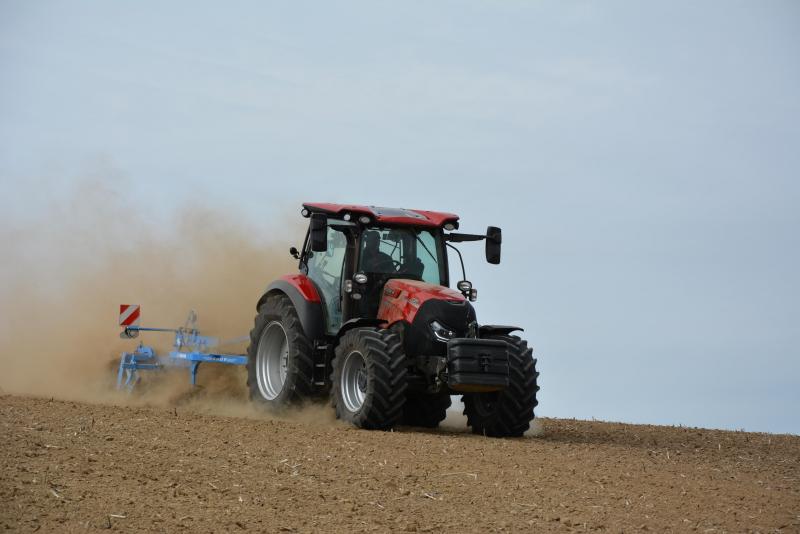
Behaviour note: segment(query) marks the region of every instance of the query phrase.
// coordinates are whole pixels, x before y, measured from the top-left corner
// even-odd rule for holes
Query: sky
[[[462,245],[469,277],[479,291],[478,316],[482,323],[520,324],[536,353],[541,374],[538,415],[763,431],[800,433],[800,91],[800,4],[793,2],[539,2],[516,0],[413,2],[69,2],[0,0],[0,224],[19,228],[46,216],[42,196],[66,194],[88,175],[124,190],[127,207],[166,224],[177,205],[211,204],[276,235],[286,230],[279,220],[308,200],[450,211],[460,214],[463,232],[479,232],[489,224],[504,228],[503,263],[486,265],[480,245]],[[302,235],[280,236],[295,245]]]

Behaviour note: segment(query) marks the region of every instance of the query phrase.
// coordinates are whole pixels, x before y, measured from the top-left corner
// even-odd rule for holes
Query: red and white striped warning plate
[[[119,326],[139,326],[140,310],[140,305],[135,305],[121,304],[120,307]]]

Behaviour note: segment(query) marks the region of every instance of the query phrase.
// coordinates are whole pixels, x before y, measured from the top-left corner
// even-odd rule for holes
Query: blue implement
[[[196,385],[198,367],[203,363],[218,363],[243,366],[247,364],[247,356],[242,354],[232,354],[209,352],[211,348],[226,344],[237,343],[247,340],[248,336],[242,336],[231,340],[221,341],[216,338],[201,335],[196,327],[197,315],[192,310],[184,326],[176,329],[143,327],[137,325],[126,326],[120,337],[128,339],[138,337],[139,332],[169,332],[174,334],[174,349],[165,356],[159,355],[153,347],[140,343],[134,352],[125,352],[121,354],[117,378],[117,388],[132,391],[140,380],[139,371],[155,371],[170,367],[185,367],[189,369],[191,385]]]

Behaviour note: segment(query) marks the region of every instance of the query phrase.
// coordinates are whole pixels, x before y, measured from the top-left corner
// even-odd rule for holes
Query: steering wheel
[[[387,258],[377,263],[372,267],[375,272],[387,274],[392,274],[398,272],[402,264],[399,261],[392,258]]]

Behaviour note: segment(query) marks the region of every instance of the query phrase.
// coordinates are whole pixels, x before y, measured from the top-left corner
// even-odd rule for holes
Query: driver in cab
[[[392,233],[394,233],[394,250],[400,252],[401,261],[396,260],[388,254],[380,250],[381,236],[380,231],[374,230],[367,230],[363,236],[363,249],[361,257],[361,269],[366,272],[389,274],[403,273],[418,278],[422,276],[423,264],[419,259],[407,253],[411,248],[409,241],[412,236],[401,233],[390,232],[388,239],[392,239]]]
[[[393,260],[390,255],[380,251],[379,247],[381,239],[379,231],[373,230],[369,230],[364,233],[363,240],[363,250],[361,260],[361,269],[367,272],[380,273],[396,273],[396,268]]]

